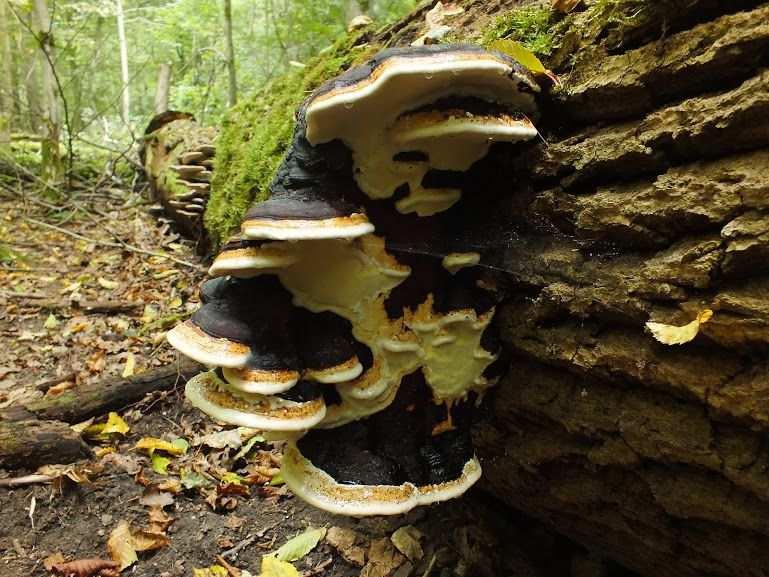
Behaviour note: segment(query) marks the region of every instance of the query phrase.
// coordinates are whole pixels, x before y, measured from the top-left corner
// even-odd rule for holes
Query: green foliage
[[[253,97],[240,103],[229,112],[222,124],[222,131],[218,141],[211,195],[205,214],[205,224],[215,244],[220,243],[236,229],[244,213],[253,201],[267,199],[269,186],[290,142],[294,127],[294,113],[306,96],[324,81],[353,65],[364,60],[377,50],[373,45],[355,46],[360,37],[359,35],[345,36],[307,63],[306,68],[294,69],[269,84]]]
[[[486,32],[481,41],[485,47],[499,39],[511,39],[519,42],[533,53],[543,56],[547,56],[553,51],[555,36],[551,23],[553,12],[549,5],[534,5],[512,10],[498,17],[491,28]]]

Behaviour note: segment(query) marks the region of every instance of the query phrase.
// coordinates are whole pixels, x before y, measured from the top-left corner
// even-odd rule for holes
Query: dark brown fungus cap
[[[295,191],[293,194],[279,195],[253,205],[247,213],[240,227],[245,237],[257,239],[294,240],[308,240],[338,238],[352,238],[373,232],[374,228],[365,215],[354,207],[340,200],[333,201],[325,199],[315,194],[309,189]]]
[[[209,275],[215,276],[231,275],[246,278],[261,274],[275,272],[296,262],[297,258],[296,252],[284,243],[271,241],[247,239],[240,236],[232,238],[223,246],[209,270]]]
[[[435,436],[431,433],[442,417],[429,399],[429,392],[420,376],[416,374],[407,378],[393,403],[386,409],[366,419],[332,429],[315,429],[287,448],[284,456],[283,477],[294,493],[315,506],[331,512],[350,515],[401,514],[416,506],[449,499],[460,495],[476,482],[480,475],[480,465],[475,457],[469,434],[469,403],[461,407],[453,429]],[[338,449],[341,443],[345,446],[343,452]]]
[[[356,343],[351,334],[349,323],[331,312],[326,312],[321,314],[304,313],[300,314],[297,323],[297,333],[298,347],[301,352],[304,369],[304,378],[326,384],[345,382],[357,378],[362,372],[363,368],[356,353]]]

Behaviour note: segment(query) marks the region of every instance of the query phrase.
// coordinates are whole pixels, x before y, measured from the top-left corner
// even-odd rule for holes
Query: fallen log
[[[202,370],[202,365],[183,358],[180,363],[127,378],[111,378],[74,388],[56,396],[48,396],[0,410],[0,467],[33,469],[44,464],[65,464],[91,456],[91,451],[78,434],[69,425],[113,411],[117,411],[139,401],[153,391],[167,390],[185,381]]]
[[[0,468],[22,468],[33,469],[43,464],[60,463],[69,463],[92,456],[90,448],[84,443],[79,434],[71,429],[69,424],[59,421],[24,420],[26,421],[0,421]]]
[[[191,199],[198,199],[203,207],[210,193],[211,168],[216,149],[212,144],[217,134],[216,129],[199,125],[191,114],[174,111],[166,111],[153,118],[146,129],[140,153],[140,157],[154,196],[154,200],[160,203],[166,216],[172,220],[183,234],[198,241],[200,250],[205,250],[206,239],[202,219],[203,210],[193,212],[184,208]]]
[[[147,393],[171,388],[203,370],[202,365],[183,358],[179,363],[126,378],[118,377],[107,379],[73,388],[55,396],[48,396],[4,409],[0,413],[0,421],[47,420],[57,420],[72,424],[113,411],[119,410],[142,399]]]

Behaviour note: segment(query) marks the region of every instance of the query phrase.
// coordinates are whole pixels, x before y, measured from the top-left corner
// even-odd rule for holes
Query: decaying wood
[[[211,168],[215,149],[212,143],[216,137],[216,129],[201,127],[190,114],[168,111],[154,117],[147,128],[141,153],[142,162],[156,200],[161,204],[166,214],[184,234],[199,241],[205,241],[202,221],[202,210],[189,210],[186,205],[192,200],[200,200],[200,206],[204,206],[210,193]]]
[[[72,430],[68,424],[60,421],[39,421],[34,419],[21,421],[0,421],[0,467],[7,468],[34,468],[40,465],[52,463],[68,463],[91,456],[91,451],[81,438],[79,434]]]
[[[4,409],[0,413],[0,421],[15,421],[35,419],[44,420],[58,420],[73,424],[97,416],[122,409],[140,400],[150,392],[168,389],[185,381],[203,369],[202,365],[183,358],[179,363],[126,378],[117,377],[75,387],[55,396],[48,396]]]
[[[767,577],[769,568],[769,302],[769,2],[716,3],[700,0],[686,3],[641,3],[647,11],[675,4],[674,17],[623,36],[616,31],[577,52],[573,69],[559,70],[566,86],[539,123],[550,146],[534,146],[512,162],[531,175],[517,195],[516,241],[505,257],[506,281],[517,288],[497,316],[513,368],[492,396],[492,416],[475,431],[487,489],[509,504],[551,525],[554,529],[644,575],[666,577]],[[715,313],[694,341],[677,347],[660,344],[643,327],[648,320],[683,326],[707,308]],[[512,161],[501,154],[494,172],[504,174]],[[510,180],[496,183],[502,192]]]
[[[167,390],[185,381],[202,370],[202,366],[192,361],[184,359],[179,364],[147,372],[128,378],[113,378],[73,388],[55,396],[48,396],[20,405],[15,405],[0,411],[0,467],[11,468],[32,468],[51,463],[65,464],[91,456],[91,451],[70,425],[112,411],[117,411],[139,401],[153,391]]]

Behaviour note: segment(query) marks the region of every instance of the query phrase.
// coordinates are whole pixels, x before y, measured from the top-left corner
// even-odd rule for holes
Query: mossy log
[[[203,225],[203,215],[210,193],[210,182],[212,177],[217,131],[214,127],[202,127],[191,114],[175,111],[166,111],[155,116],[146,128],[140,152],[140,157],[154,197],[165,216],[172,220],[183,234],[198,241],[202,250],[206,248],[206,237]]]
[[[73,424],[112,411],[119,410],[142,399],[146,395],[154,391],[166,390],[185,381],[204,369],[200,364],[185,358],[179,363],[127,377],[113,377],[79,386],[57,395],[45,397],[9,407],[0,411],[0,421],[17,421],[33,419],[64,421]]]
[[[0,467],[11,468],[33,468],[45,464],[65,464],[90,456],[91,452],[76,432],[70,429],[70,425],[114,411],[122,409],[143,399],[148,393],[170,389],[192,377],[204,368],[198,363],[185,359],[178,364],[143,373],[127,378],[111,378],[80,386],[56,396],[48,396],[4,409],[0,413]]]
[[[643,575],[658,577],[769,576],[769,223],[769,2],[753,0],[585,0],[566,16],[552,11],[550,2],[463,1],[464,13],[449,22],[452,40],[486,41],[509,36],[532,46],[549,46],[545,61],[564,83],[545,100],[539,126],[544,140],[523,150],[497,147],[473,169],[477,188],[497,191],[509,214],[509,239],[499,281],[510,289],[497,317],[513,368],[488,399],[487,415],[474,434],[484,469],[484,487],[508,504],[550,525],[557,531]],[[272,176],[264,171],[239,187],[250,152],[279,155],[283,149],[258,136],[254,148],[243,140],[215,179],[232,184],[221,197],[216,189],[207,221],[218,238],[226,232]],[[716,313],[692,342],[674,347],[658,343],[644,328],[648,320],[684,326],[706,308]],[[424,31],[424,5],[414,15],[369,38],[369,47],[407,45]],[[529,27],[526,18],[510,18],[515,10],[549,12],[547,30]],[[245,133],[249,123],[230,120],[222,139]],[[264,111],[264,99],[243,104],[255,113]],[[336,64],[354,61],[335,51]]]

